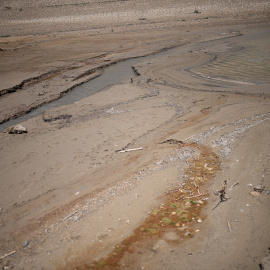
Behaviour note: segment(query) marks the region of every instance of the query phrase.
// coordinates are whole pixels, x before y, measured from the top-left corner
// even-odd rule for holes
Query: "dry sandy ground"
[[[270,6],[268,1],[240,1],[228,3],[221,1],[56,1],[22,1],[0,1],[0,45],[1,73],[0,121],[5,122],[59,97],[76,86],[101,75],[106,66],[133,57],[155,54],[155,57],[143,59],[133,67],[137,75],[107,87],[98,93],[75,103],[46,111],[40,116],[21,123],[29,132],[22,134],[0,133],[1,185],[0,208],[0,269],[227,269],[266,269],[270,245],[269,182],[270,136],[269,51],[268,47],[270,28],[269,22]],[[221,203],[218,192],[227,179],[226,195]],[[265,187],[262,192],[250,194],[260,184]],[[127,149],[138,149],[130,152],[118,152]]]

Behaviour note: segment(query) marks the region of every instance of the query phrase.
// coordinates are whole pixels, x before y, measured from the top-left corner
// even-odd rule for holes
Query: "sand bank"
[[[50,110],[21,124],[27,128],[28,133],[17,135],[1,133],[1,186],[0,211],[1,256],[12,251],[17,252],[1,260],[2,266],[18,269],[85,269],[95,261],[101,266],[110,252],[144,223],[153,210],[162,207],[168,192],[177,189],[185,190],[188,181],[200,181],[191,184],[200,187],[183,198],[206,194],[201,198],[205,205],[194,221],[189,215],[179,226],[167,223],[169,216],[160,223],[169,226],[165,232],[130,243],[133,253],[122,253],[117,265],[122,269],[258,269],[263,257],[268,256],[270,218],[268,209],[269,199],[269,145],[270,127],[268,65],[266,60],[260,73],[254,62],[248,66],[243,60],[256,59],[256,42],[269,32],[267,2],[233,4],[225,8],[222,3],[210,3],[179,6],[172,1],[165,6],[160,2],[146,4],[130,8],[130,1],[116,2],[115,8],[127,15],[113,23],[106,17],[115,15],[113,9],[107,14],[107,3],[64,3],[53,7],[47,2],[37,1],[38,13],[27,18],[25,14],[36,7],[17,6],[11,1],[8,9],[4,3],[1,9],[5,23],[1,30],[11,29],[9,25],[37,25],[32,28],[14,29],[14,36],[1,38],[2,73],[1,122],[58,97],[64,92],[102,73],[102,68],[123,59],[164,52],[133,66],[137,76],[107,87],[102,91],[75,103]],[[220,189],[225,179],[228,184],[227,195],[231,198],[219,204],[219,198],[213,192]],[[82,29],[81,17],[91,10],[106,21],[84,21],[86,29]],[[249,194],[258,183],[265,186],[264,192],[255,197]],[[67,22],[46,11],[60,11],[65,18],[74,14],[75,18]],[[200,203],[196,197],[185,202],[184,211]],[[217,164],[206,159],[210,154],[217,157]],[[140,148],[140,150],[122,153],[118,150]],[[8,17],[8,11],[15,16],[11,21]],[[54,22],[55,33],[48,27]],[[37,18],[40,11],[44,12],[42,19]],[[168,215],[176,216],[173,209]],[[161,17],[165,8],[169,12]]]

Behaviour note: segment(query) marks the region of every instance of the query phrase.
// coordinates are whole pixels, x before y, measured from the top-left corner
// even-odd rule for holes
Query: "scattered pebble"
[[[266,188],[262,185],[257,185],[254,187],[254,191],[261,192]]]
[[[30,240],[28,240],[24,242],[23,247],[24,248],[28,246],[30,242]]]

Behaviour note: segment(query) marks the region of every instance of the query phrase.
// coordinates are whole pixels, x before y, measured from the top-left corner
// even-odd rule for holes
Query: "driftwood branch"
[[[198,197],[202,196],[207,195],[207,193],[203,193],[203,194],[196,195],[188,197],[186,197],[186,199]]]
[[[239,184],[239,182],[235,182],[230,188],[229,190],[232,190],[233,187]]]
[[[217,195],[219,195],[220,199],[220,200],[216,206],[212,209],[212,211],[216,208],[217,208],[220,203],[223,202],[227,201],[229,198],[226,194],[227,180],[224,180],[222,184],[222,186],[221,190],[220,190],[214,193]]]
[[[125,149],[117,151],[119,153],[123,153],[132,151],[143,150],[143,147],[138,147],[140,148],[126,149]]]
[[[0,261],[1,260],[17,252],[15,251],[13,251],[9,253],[4,255],[5,256],[0,257]]]

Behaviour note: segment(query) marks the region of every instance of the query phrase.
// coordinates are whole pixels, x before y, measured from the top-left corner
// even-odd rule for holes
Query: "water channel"
[[[219,54],[217,60],[210,64],[196,68],[194,70],[212,77],[219,77],[223,78],[250,82],[254,82],[258,84],[270,84],[270,46],[268,46],[270,39],[270,31],[269,26],[258,28],[254,28],[246,35],[229,38],[235,42],[236,46],[241,46],[241,50],[236,51],[223,54]],[[84,98],[88,97],[113,85],[123,82],[129,81],[136,76],[136,75],[131,67],[143,61],[150,61],[155,58],[168,55],[176,55],[187,50],[200,48],[201,43],[194,43],[171,49],[154,55],[126,60],[110,66],[106,68],[101,76],[94,79],[75,88],[59,99],[39,107],[27,114],[6,122],[0,125],[0,133],[8,127],[28,120],[39,115],[48,110],[65,105],[72,104]],[[219,42],[225,42],[221,40]]]

